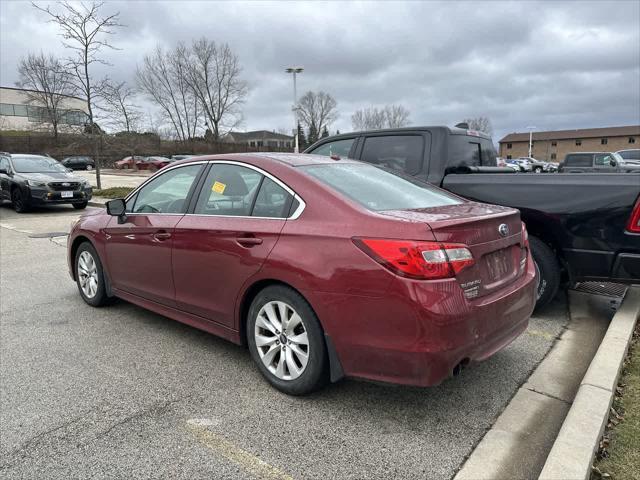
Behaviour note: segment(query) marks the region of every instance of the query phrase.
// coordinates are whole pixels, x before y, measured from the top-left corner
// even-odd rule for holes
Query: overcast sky
[[[101,74],[134,83],[135,68],[157,43],[167,47],[202,36],[229,44],[239,57],[251,91],[244,108],[244,130],[291,128],[292,79],[283,70],[288,65],[302,65],[305,69],[298,82],[299,95],[308,90],[324,90],[337,98],[339,115],[330,132],[351,130],[351,114],[359,108],[390,103],[402,104],[411,111],[411,125],[455,124],[468,116],[488,116],[493,124],[495,141],[508,132],[523,131],[531,124],[542,130],[640,124],[640,1],[578,2],[472,2],[278,3],[256,2],[251,3],[107,1],[104,12],[119,12],[125,25],[111,41],[121,50],[104,52],[112,67],[101,67]],[[12,87],[17,79],[16,66],[20,57],[32,51],[66,55],[55,26],[25,1],[0,1],[1,68],[0,84]]]

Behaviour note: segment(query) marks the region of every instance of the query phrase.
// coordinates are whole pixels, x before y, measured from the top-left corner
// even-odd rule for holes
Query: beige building
[[[0,131],[14,130],[27,131],[40,131],[50,129],[51,125],[42,120],[47,117],[43,107],[31,102],[27,90],[16,88],[0,87]],[[65,96],[61,105],[65,111],[59,124],[59,131],[66,132],[82,131],[88,119],[86,101],[77,97]]]
[[[569,130],[533,132],[532,152],[531,156],[539,160],[554,162],[562,162],[567,153],[584,151],[585,152],[613,152],[625,149],[640,149],[640,125],[628,126]],[[524,133],[512,133],[507,135],[499,141],[499,156],[508,159],[529,156],[529,132]]]
[[[224,138],[224,142],[245,144],[251,147],[267,147],[292,148],[293,146],[294,137],[274,132],[264,130],[243,132],[229,132]]]

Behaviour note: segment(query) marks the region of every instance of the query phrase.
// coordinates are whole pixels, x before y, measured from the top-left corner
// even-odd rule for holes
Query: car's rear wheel
[[[247,338],[251,354],[261,373],[269,383],[282,392],[293,395],[303,395],[318,389],[325,385],[328,379],[328,361],[322,328],[313,310],[302,296],[290,288],[278,285],[265,288],[254,299],[249,310],[247,322]]]
[[[73,206],[75,209],[80,210],[87,208],[88,202],[83,202],[81,203],[74,203]]]
[[[98,254],[92,245],[88,242],[84,242],[79,247],[76,253],[75,259],[76,281],[81,296],[86,303],[92,306],[97,307],[107,304],[108,298],[106,291],[103,270]]]
[[[555,254],[549,246],[538,238],[530,236],[529,239],[532,255],[536,269],[537,285],[537,296],[536,309],[543,307],[549,303],[554,298],[558,291],[561,277],[560,272],[560,268]]]
[[[535,173],[542,173],[543,170],[542,167],[535,167],[534,170]]]
[[[89,164],[86,165],[86,170],[89,171],[93,170],[93,166]]]
[[[123,164],[121,168],[127,170],[125,169],[129,169],[129,165],[127,164]]]
[[[28,205],[20,188],[14,188],[11,194],[11,198],[14,210],[18,213],[24,213],[28,211]]]

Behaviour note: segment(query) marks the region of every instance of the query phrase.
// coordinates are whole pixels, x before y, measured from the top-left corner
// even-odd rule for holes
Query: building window
[[[608,143],[608,139],[606,138],[602,138],[601,141],[601,145],[607,145]]]
[[[556,153],[552,153],[550,157],[552,159],[550,160],[555,160],[557,157]]]
[[[630,144],[634,144],[635,142],[635,138],[633,137],[629,137],[628,142]]]
[[[582,143],[580,139],[578,139],[575,141],[575,145],[577,146],[581,146]]]
[[[507,143],[507,149],[511,149],[512,147],[512,143]]]
[[[510,160],[512,159],[512,155],[507,155],[507,159]]]
[[[255,141],[250,141],[250,145],[251,147],[255,147]]]
[[[552,141],[551,144],[552,147],[556,147],[557,145],[557,141]]]

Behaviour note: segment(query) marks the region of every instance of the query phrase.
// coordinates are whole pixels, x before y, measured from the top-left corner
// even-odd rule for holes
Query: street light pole
[[[532,157],[532,133],[535,128],[536,130],[536,127],[534,126],[530,126],[526,128],[528,128],[530,132],[529,139],[529,151],[528,155],[531,159]]]
[[[299,154],[298,122],[297,105],[297,89],[296,76],[298,73],[302,73],[304,69],[301,67],[288,67],[285,71],[293,74],[293,105],[292,109],[294,117],[294,152]]]

